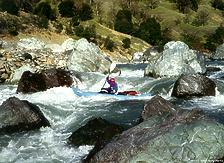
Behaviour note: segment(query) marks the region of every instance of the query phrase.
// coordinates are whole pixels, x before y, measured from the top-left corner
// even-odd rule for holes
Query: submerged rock
[[[176,41],[170,41],[172,42],[168,42],[164,47],[164,50],[161,56],[157,59],[157,57],[156,56],[156,61],[150,62],[148,66],[145,70],[145,74],[146,76],[151,75],[154,77],[161,77],[165,76],[169,77],[174,76],[178,76],[182,74],[190,74],[201,73],[205,73],[206,69],[205,67],[205,63],[203,55],[199,54],[196,52],[190,49],[189,48],[185,43],[179,41],[175,42]]]
[[[70,56],[68,61],[67,64],[68,69],[71,70],[82,72],[107,72],[111,63],[106,59],[106,57],[95,44],[91,43],[89,43],[86,39],[82,38],[76,42],[74,48],[72,52],[68,52],[71,54],[69,54]]]
[[[49,121],[45,118],[43,114],[37,106],[25,100],[19,100],[18,98],[14,97],[10,97],[10,98],[3,102],[1,106],[0,107],[0,133],[11,133],[23,131],[33,130],[38,129],[42,127],[50,126],[50,125]]]
[[[195,96],[199,97],[204,96],[215,96],[215,90],[216,86],[215,82],[205,76],[197,74],[193,75],[181,75],[175,83],[174,86],[172,93],[172,96],[183,98],[188,97]]]
[[[45,71],[43,71],[40,73],[33,73],[29,71],[25,71],[22,75],[22,76],[18,84],[17,91],[18,94],[20,92],[25,93],[31,93],[35,92],[44,91],[47,89],[55,87],[63,86],[67,86],[68,87],[72,85],[73,81],[72,76],[71,78],[70,73],[71,72],[60,69],[49,69]]]
[[[173,110],[172,107],[164,107],[161,112],[157,107],[158,112],[156,114],[156,108],[148,119],[136,126],[124,132],[119,136],[108,144],[88,161],[100,163],[109,162],[127,162],[131,163],[142,162],[188,162],[198,160],[214,160],[223,157],[224,145],[223,137],[224,135],[224,125],[208,118],[199,110],[187,110],[181,109]],[[157,96],[153,103],[158,103],[162,100]],[[150,105],[150,100],[147,104]],[[156,105],[152,104],[153,108]]]

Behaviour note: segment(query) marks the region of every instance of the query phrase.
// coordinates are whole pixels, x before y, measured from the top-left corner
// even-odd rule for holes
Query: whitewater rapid
[[[51,127],[42,128],[39,130],[17,133],[9,135],[0,135],[0,162],[15,162],[19,163],[42,162],[79,162],[92,148],[92,146],[85,146],[75,147],[71,146],[67,143],[67,139],[73,132],[86,123],[92,118],[97,117],[101,117],[114,123],[119,124],[128,128],[138,123],[139,117],[145,103],[149,99],[127,100],[120,100],[115,98],[103,96],[82,97],[76,96],[71,88],[63,87],[52,88],[45,91],[29,94],[16,93],[17,85],[0,85],[0,105],[4,101],[13,96],[17,97],[22,100],[26,100],[37,105],[41,110],[50,123]],[[142,93],[149,92],[160,95],[164,98],[172,101],[181,107],[191,109],[195,107],[201,108],[222,120],[224,108],[224,98],[223,81],[221,80],[217,83],[218,89],[215,97],[194,98],[189,100],[178,100],[170,96],[175,78],[171,78],[155,79],[143,76],[145,71],[142,68],[138,69],[136,65],[132,67],[124,66],[123,73],[116,77],[120,91],[132,89],[136,90]],[[83,80],[78,87],[83,90],[98,92],[104,84],[107,75],[96,73],[82,73],[81,76]]]

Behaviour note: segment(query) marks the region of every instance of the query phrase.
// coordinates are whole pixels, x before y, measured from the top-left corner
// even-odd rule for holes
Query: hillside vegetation
[[[62,1],[56,0],[1,0],[0,5],[0,11],[6,11],[10,14],[5,13],[1,13],[0,20],[0,34],[5,35],[9,34],[15,36],[25,33],[52,32],[61,35],[67,35],[76,39],[83,37],[97,44],[108,53],[113,56],[119,55],[122,58],[130,60],[134,52],[142,51],[151,45],[162,47],[167,42],[171,40],[181,40],[188,44],[191,48],[206,51],[214,51],[217,46],[223,43],[224,37],[223,27],[224,19],[224,2],[221,0],[188,0],[184,1],[180,0],[77,0],[66,0]]]

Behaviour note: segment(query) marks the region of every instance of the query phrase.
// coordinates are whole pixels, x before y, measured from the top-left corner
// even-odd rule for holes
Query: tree
[[[209,12],[205,9],[203,9],[199,11],[193,23],[194,24],[199,26],[202,25],[204,26],[207,22],[209,17]]]
[[[224,10],[224,4],[223,0],[212,0],[211,3],[212,7],[216,8],[214,9]]]
[[[115,20],[114,29],[120,32],[128,34],[131,34],[133,30],[132,15],[131,11],[129,10],[119,10],[116,16]]]
[[[81,20],[84,21],[89,20],[93,18],[93,13],[92,9],[88,4],[84,3],[83,2],[81,9],[79,11],[79,15]]]
[[[45,1],[38,3],[34,10],[34,14],[38,14],[36,15],[47,17],[45,18],[53,20],[57,17],[56,16],[53,10],[52,9],[50,4],[48,3],[50,2],[43,2]]]
[[[183,13],[184,14],[188,12],[190,8],[191,9],[195,11],[197,11],[198,7],[199,0],[176,0],[176,5],[179,11]]]
[[[159,23],[157,22],[155,18],[148,18],[148,19],[140,24],[139,31],[137,32],[137,36],[140,38],[153,45],[157,45],[160,44],[161,38],[161,27]]]
[[[130,48],[131,40],[128,38],[124,38],[122,41],[123,44],[121,45],[126,49]]]
[[[58,6],[59,13],[60,13],[62,17],[73,17],[75,14],[76,7],[74,6],[74,2],[70,0],[66,0],[68,1],[62,1]]]
[[[20,14],[19,13],[19,8],[14,0],[1,0],[0,3],[0,8],[2,11],[6,11],[11,14],[16,15]]]
[[[215,51],[218,46],[222,44],[223,44],[224,40],[224,27],[222,26],[221,26],[217,28],[213,34],[208,37],[204,46],[207,49],[211,51]]]

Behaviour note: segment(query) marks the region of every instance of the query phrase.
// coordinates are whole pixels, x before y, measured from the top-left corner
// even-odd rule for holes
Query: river
[[[1,103],[10,97],[15,96],[22,100],[27,100],[39,106],[41,110],[49,121],[52,127],[40,128],[42,129],[26,132],[16,133],[8,135],[0,135],[0,162],[16,162],[20,163],[41,162],[80,162],[83,157],[92,149],[92,146],[87,146],[73,147],[67,143],[67,138],[77,129],[82,126],[92,118],[97,117],[101,117],[114,123],[119,124],[127,128],[129,128],[137,124],[145,102],[153,96],[144,97],[143,99],[121,100],[116,98],[100,96],[84,97],[79,97],[74,94],[71,88],[64,87],[52,88],[46,91],[30,94],[15,94],[17,85],[0,85],[0,103]],[[147,64],[120,64],[116,65],[121,69],[121,74],[117,78],[120,91],[129,90],[135,90],[142,93],[150,93],[157,94],[179,106],[184,108],[191,109],[196,107],[202,109],[210,116],[214,117],[223,124],[224,120],[224,83],[222,78],[222,74],[224,77],[224,62],[219,61],[210,61],[206,63],[209,66],[221,67],[222,71],[210,73],[208,77],[214,80],[217,85],[216,96],[212,97],[194,98],[186,100],[177,99],[170,96],[176,78],[166,78],[156,79],[148,77],[144,77],[144,69]],[[79,86],[80,89],[90,91],[99,91],[103,85],[106,77],[107,76],[99,73],[79,73],[83,81]]]

